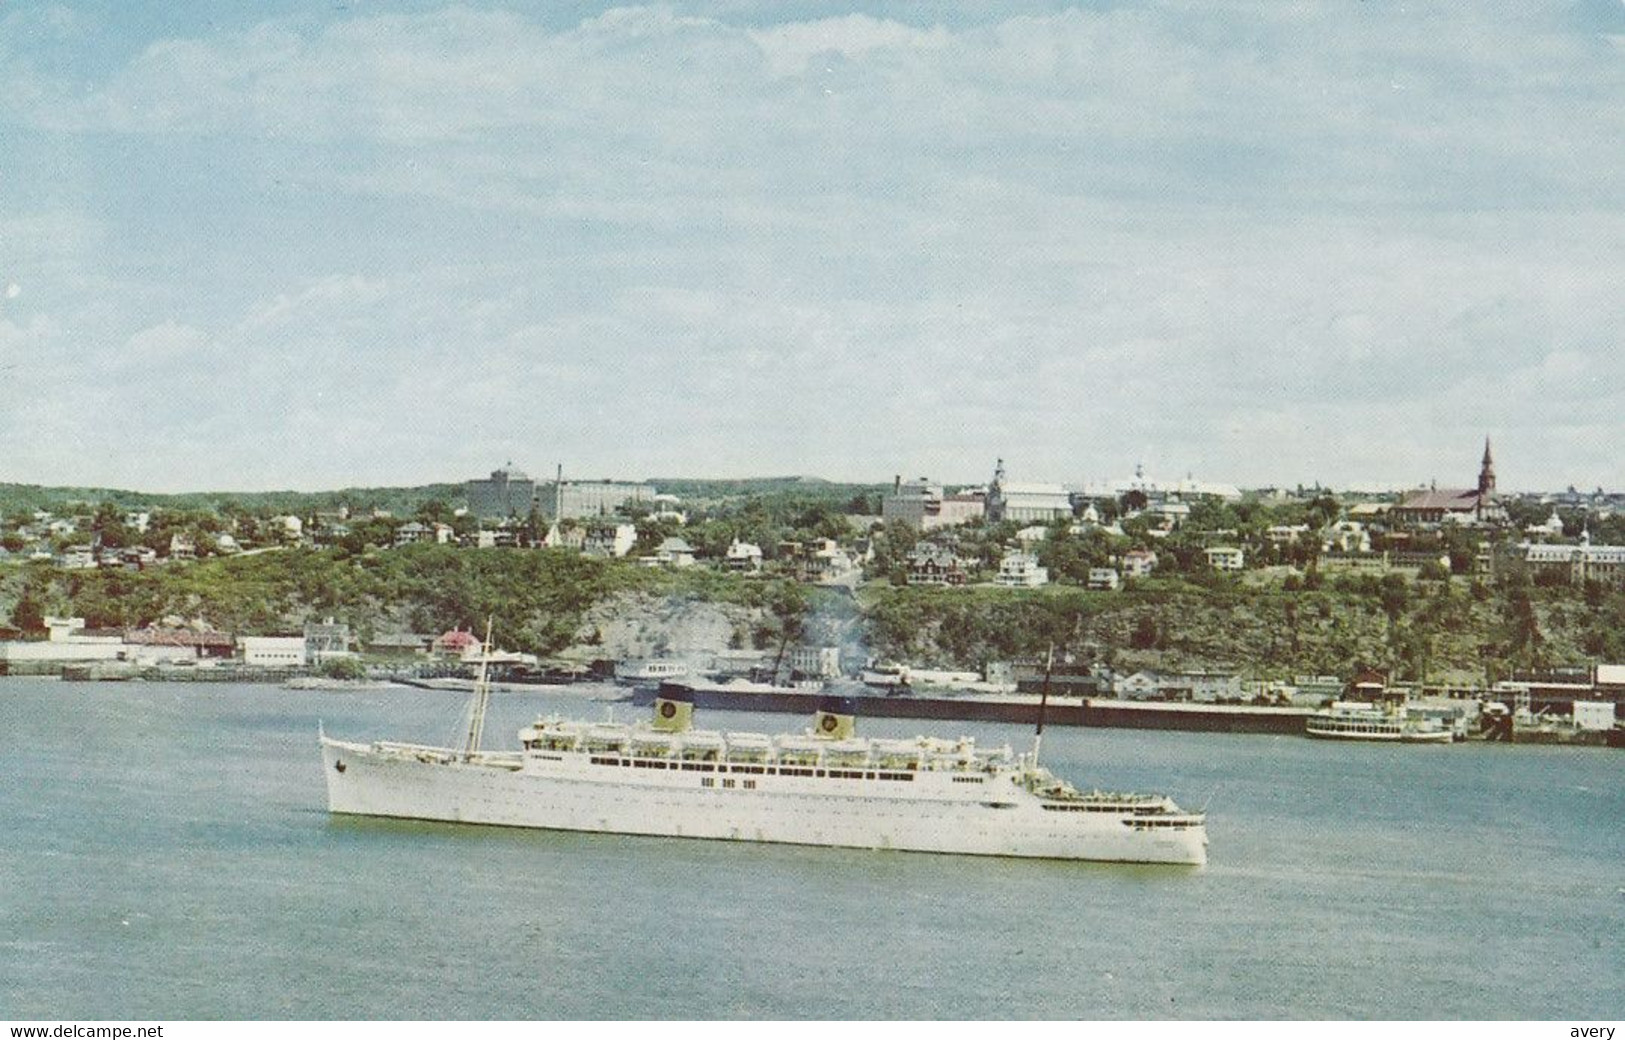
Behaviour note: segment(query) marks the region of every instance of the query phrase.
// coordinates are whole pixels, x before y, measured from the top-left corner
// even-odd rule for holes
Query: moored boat
[[[1305,722],[1305,731],[1308,736],[1326,739],[1411,743],[1451,743],[1456,734],[1439,719],[1411,716],[1402,706],[1387,710],[1365,702],[1336,701],[1327,709],[1309,716]]]

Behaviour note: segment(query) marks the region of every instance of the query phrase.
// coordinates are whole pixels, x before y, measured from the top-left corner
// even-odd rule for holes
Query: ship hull
[[[885,780],[849,780],[843,793],[811,790],[812,781],[768,776],[749,780],[753,788],[702,786],[701,777],[609,770],[614,779],[599,779],[587,765],[560,760],[534,762],[521,755],[485,755],[470,763],[431,748],[412,752],[323,739],[322,747],[330,813],[571,831],[1011,857],[1198,865],[1206,862],[1206,838],[1203,826],[1168,827],[1121,812],[1047,812],[1037,799],[1016,788],[987,790],[965,798],[941,776],[945,797],[898,797]]]

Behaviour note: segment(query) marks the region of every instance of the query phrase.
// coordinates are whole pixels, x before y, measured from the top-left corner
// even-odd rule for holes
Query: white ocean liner
[[[692,704],[663,696],[650,723],[634,725],[541,719],[520,731],[521,751],[479,751],[487,688],[480,682],[464,749],[385,742],[355,743],[321,737],[330,812],[564,830],[1004,856],[1202,865],[1207,846],[1204,814],[1183,811],[1165,796],[1081,792],[1037,765],[1036,756],[978,749],[970,739],[864,740],[853,735],[853,719],[836,703],[826,704],[807,733],[776,736],[692,730]]]

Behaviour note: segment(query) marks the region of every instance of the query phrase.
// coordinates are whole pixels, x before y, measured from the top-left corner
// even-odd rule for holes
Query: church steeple
[[[1485,445],[1478,482],[1478,492],[1481,500],[1489,498],[1495,494],[1496,484],[1490,441],[1487,435]]]

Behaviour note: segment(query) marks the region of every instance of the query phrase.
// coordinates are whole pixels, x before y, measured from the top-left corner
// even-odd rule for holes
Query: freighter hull
[[[618,765],[584,755],[481,754],[468,761],[447,750],[322,740],[329,808],[332,813],[575,831],[998,856],[1199,865],[1206,861],[1206,837],[1201,817],[1058,808],[1001,776],[858,772],[840,776],[786,775],[764,769],[727,774],[727,768],[694,766],[693,770],[633,768],[630,760]]]

